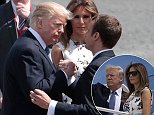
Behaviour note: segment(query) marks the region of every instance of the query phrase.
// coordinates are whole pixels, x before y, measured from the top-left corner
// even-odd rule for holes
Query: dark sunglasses
[[[128,77],[135,76],[136,76],[140,73],[137,71],[130,71],[132,72],[128,72],[127,75]]]

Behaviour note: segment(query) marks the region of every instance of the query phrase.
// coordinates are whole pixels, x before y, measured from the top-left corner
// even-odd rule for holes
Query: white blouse
[[[77,68],[77,74],[76,72],[75,77],[80,76],[88,65],[92,60],[93,59],[93,55],[91,51],[85,48],[85,44],[82,44],[78,45],[73,41],[70,39],[69,42],[69,46],[65,49],[61,42],[59,42],[55,45],[58,45],[62,51],[62,52],[64,59],[70,59],[76,64]]]

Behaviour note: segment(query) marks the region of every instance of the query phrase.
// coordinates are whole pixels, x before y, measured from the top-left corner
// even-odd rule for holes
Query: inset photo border
[[[153,95],[152,98],[154,100],[154,66],[148,62],[148,61],[141,57],[134,55],[129,54],[126,54],[122,55],[116,56],[108,60],[101,65],[95,74],[92,82],[92,85],[99,83],[104,85],[105,83],[106,85],[106,68],[108,65],[119,66],[124,70],[124,74],[125,73],[127,66],[134,63],[140,63],[144,65],[145,66],[148,73],[149,82],[150,88],[152,92]],[[151,114],[154,113],[154,102],[153,100],[152,103]],[[124,86],[127,86],[125,79],[125,76],[124,79],[124,83],[123,81]],[[93,99],[94,105],[95,103],[95,102]],[[93,98],[93,96],[91,97]],[[126,88],[127,90],[127,87]]]

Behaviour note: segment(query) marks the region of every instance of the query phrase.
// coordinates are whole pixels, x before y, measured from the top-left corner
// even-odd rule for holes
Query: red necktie
[[[22,33],[26,30],[27,27],[25,26],[26,22],[26,19],[23,19],[20,15],[19,18],[19,24],[17,29],[17,21],[15,16],[14,19],[16,25],[16,29],[18,36],[18,38],[21,37]],[[30,11],[32,11],[32,4],[31,0],[30,1]]]
[[[18,39],[21,35],[21,33],[17,27],[17,23],[16,16],[14,16],[15,27],[16,29]]]

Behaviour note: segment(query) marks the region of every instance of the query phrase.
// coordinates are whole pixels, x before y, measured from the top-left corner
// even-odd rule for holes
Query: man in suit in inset
[[[119,66],[109,65],[107,65],[106,70],[106,80],[107,84],[102,84],[98,82],[98,83],[92,85],[92,94],[93,100],[96,106],[105,108],[114,109],[112,110],[122,111],[123,109],[123,105],[126,99],[126,96],[128,93],[125,87],[124,86],[123,81],[124,77],[124,73],[123,69]],[[109,113],[103,112],[100,112],[104,115]],[[112,102],[112,98],[114,94],[114,99]]]
[[[2,105],[2,114],[5,115],[47,115],[47,110],[40,108],[32,103],[29,95],[30,91],[36,88],[44,90],[47,94],[56,100],[62,101],[60,90],[61,86],[62,85],[67,83],[61,81],[61,79],[65,79],[70,76],[74,75],[75,68],[75,64],[68,61],[67,67],[62,70],[57,71],[54,65],[51,61],[47,53],[48,49],[48,45],[54,44],[60,36],[64,31],[64,27],[66,24],[67,19],[72,18],[72,14],[61,5],[53,2],[47,2],[37,5],[34,11],[30,20],[30,27],[26,31],[21,37],[21,38],[16,40],[9,52],[6,62],[4,78],[3,102]],[[61,76],[60,80],[57,80],[59,76]]]
[[[72,104],[69,104],[56,101],[51,98],[44,92],[38,89],[36,89],[33,91],[31,91],[31,96],[30,94],[33,103],[43,108],[48,109],[48,113],[47,115],[94,115],[100,115],[100,114],[96,109],[93,103],[91,95],[91,84],[95,73],[100,66],[101,65],[107,60],[114,56],[116,56],[115,55],[112,49],[115,46],[119,39],[121,35],[122,30],[121,26],[119,22],[115,17],[107,15],[101,15],[95,23],[89,27],[89,30],[85,37],[86,47],[87,48],[93,52],[94,57],[92,61],[87,67],[81,76],[77,79],[70,85],[69,85],[67,90],[64,89],[63,92],[72,98]],[[64,83],[67,80],[65,79]]]

